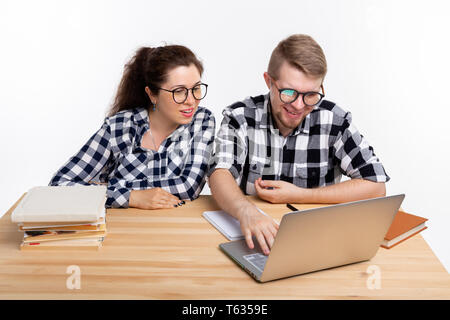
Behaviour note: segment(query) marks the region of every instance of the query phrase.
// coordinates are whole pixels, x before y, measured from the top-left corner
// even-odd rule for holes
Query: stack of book
[[[33,249],[42,248],[46,249],[66,247],[75,248],[92,248],[97,249],[101,247],[106,235],[106,217],[105,212],[106,186],[44,186],[31,188],[14,210],[11,216],[12,222],[17,223],[20,231],[24,232],[23,240],[20,246],[21,249]]]

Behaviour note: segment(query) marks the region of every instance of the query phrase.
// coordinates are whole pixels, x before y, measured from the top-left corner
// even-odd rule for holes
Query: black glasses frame
[[[296,101],[300,95],[302,95],[302,99],[304,104],[307,106],[312,107],[320,103],[323,98],[325,97],[325,95],[319,92],[312,91],[304,92],[300,92],[294,89],[290,88],[278,88],[274,81],[273,82],[273,83],[279,92],[279,96],[280,100],[284,103],[292,103]],[[282,94],[280,93],[285,90],[290,90],[295,92],[295,98],[291,101],[287,102],[282,99]],[[305,98],[306,94],[307,96],[309,94],[317,94],[321,97],[318,102],[314,104],[310,104],[306,103]],[[322,86],[321,84],[321,88],[324,93],[324,91],[323,84]]]
[[[178,104],[182,104],[187,100],[189,93],[190,90],[195,100],[201,100],[206,97],[207,92],[208,84],[203,83],[199,83],[189,89],[184,87],[179,87],[172,90],[165,89],[160,87],[155,87],[158,89],[173,93],[172,94],[172,95],[174,102]],[[197,98],[194,93],[193,89],[201,85],[205,86],[205,92],[202,98]],[[183,101],[179,102],[175,99],[175,91],[180,90],[180,89],[184,89],[185,91],[185,98]]]

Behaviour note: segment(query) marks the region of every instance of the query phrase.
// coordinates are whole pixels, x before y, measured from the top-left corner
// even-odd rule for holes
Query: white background
[[[125,64],[138,47],[167,44],[182,44],[191,48],[205,64],[203,81],[209,84],[208,96],[201,104],[214,112],[218,126],[222,118],[221,110],[237,100],[267,92],[262,75],[266,68],[271,52],[278,42],[293,33],[308,33],[322,46],[327,57],[329,71],[324,83],[327,98],[352,111],[355,124],[373,146],[391,178],[387,186],[387,194],[405,193],[404,210],[428,218],[429,229],[421,233],[442,263],[450,270],[449,204],[450,136],[447,129],[450,105],[448,98],[450,7],[447,1],[354,0],[350,1],[323,0],[319,1],[195,1],[2,1],[0,5],[0,101],[1,107],[0,138],[0,214],[4,213],[26,191],[33,186],[46,185],[57,169],[77,151],[100,126],[113,98]]]

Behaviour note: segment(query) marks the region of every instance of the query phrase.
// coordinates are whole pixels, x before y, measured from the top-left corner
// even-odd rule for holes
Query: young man
[[[243,194],[255,194],[265,200],[275,203],[338,203],[381,196],[385,195],[385,184],[389,179],[382,165],[374,154],[373,149],[353,125],[351,115],[333,103],[324,99],[323,81],[327,71],[326,60],[322,49],[311,37],[304,35],[293,35],[279,43],[273,52],[264,78],[269,90],[268,94],[250,98],[227,107],[223,112],[224,119],[216,139],[216,152],[208,171],[209,182],[213,197],[221,208],[239,220],[249,248],[254,248],[252,236],[256,238],[264,253],[268,255],[279,226],[270,218],[261,214]],[[351,180],[340,182],[341,174],[349,176]]]

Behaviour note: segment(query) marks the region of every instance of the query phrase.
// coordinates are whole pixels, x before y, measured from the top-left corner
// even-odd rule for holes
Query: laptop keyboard
[[[243,256],[245,259],[260,271],[263,272],[268,256],[265,255],[260,253],[254,253],[256,254],[252,254]]]

